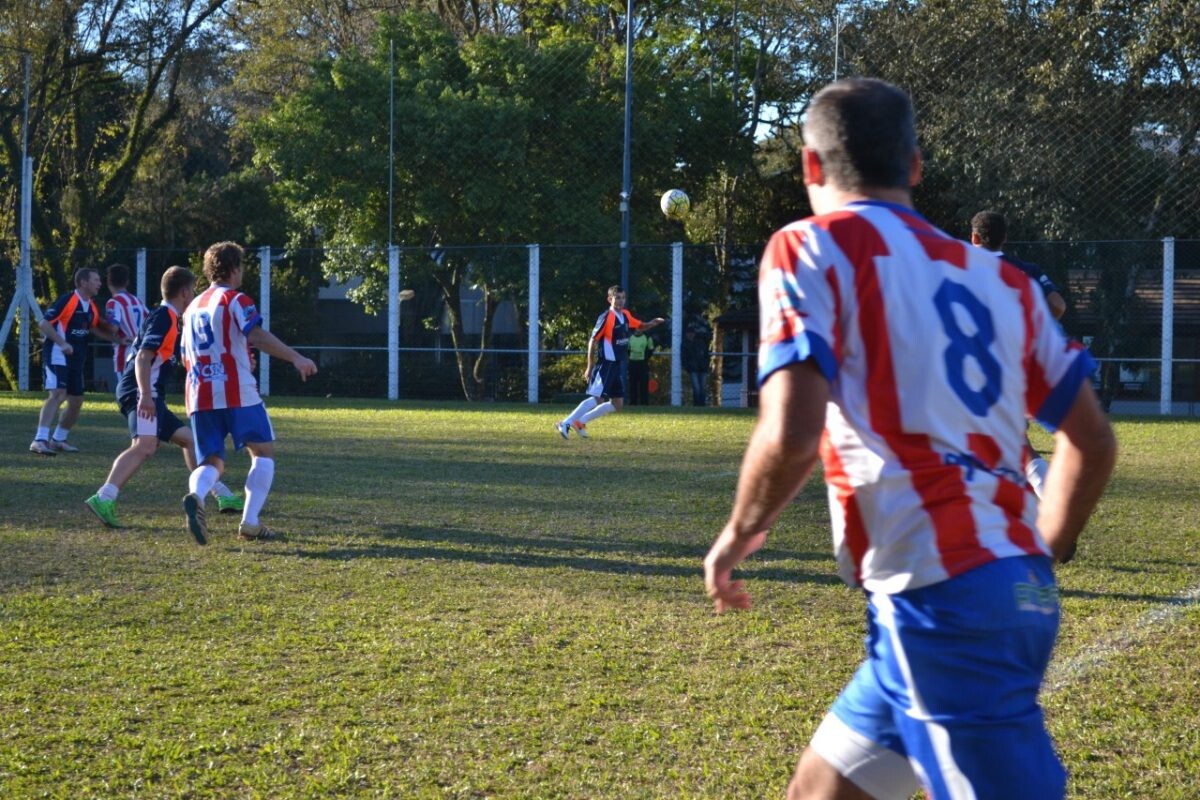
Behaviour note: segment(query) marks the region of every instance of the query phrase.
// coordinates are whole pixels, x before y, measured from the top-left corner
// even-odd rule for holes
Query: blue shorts
[[[587,388],[587,394],[594,397],[624,398],[624,390],[621,375],[621,363],[601,360],[593,369],[592,375]]]
[[[154,420],[145,420],[138,416],[136,404],[131,408],[122,405],[121,411],[127,420],[131,438],[135,439],[141,436],[156,436],[160,441],[169,442],[174,434],[184,426],[183,422],[168,409],[163,398],[157,397],[155,401],[156,414]]]
[[[225,437],[231,436],[236,450],[240,450],[248,443],[266,443],[274,441],[273,430],[264,405],[260,403],[251,407],[196,411],[191,416],[191,427],[194,437],[197,462],[201,463],[211,455],[226,460]]]
[[[65,389],[67,394],[73,396],[84,396],[84,369],[81,363],[77,368],[70,365],[44,365],[44,388],[48,391],[60,389]]]
[[[907,797],[912,787],[899,785],[896,757],[906,758],[932,800],[961,797],[1057,800],[1065,796],[1066,773],[1054,750],[1037,697],[1052,651],[1060,619],[1057,592],[1050,560],[1040,555],[996,560],[950,580],[895,595],[872,594],[868,607],[867,658],[835,702],[813,741],[813,748],[850,780],[881,797]],[[880,773],[871,776],[867,757],[873,750]]]

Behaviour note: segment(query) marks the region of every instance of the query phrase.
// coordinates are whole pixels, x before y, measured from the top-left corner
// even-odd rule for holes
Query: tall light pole
[[[625,92],[622,190],[620,197],[620,208],[622,216],[621,248],[621,286],[627,292],[629,291],[630,251],[630,210],[631,188],[631,154],[632,79],[633,15],[633,0],[627,0],[626,15],[625,68]]]

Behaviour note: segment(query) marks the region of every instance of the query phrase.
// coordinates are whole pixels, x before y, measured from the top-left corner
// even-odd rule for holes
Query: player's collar
[[[923,221],[928,222],[920,212],[916,211],[914,208],[897,203],[881,200],[855,200],[846,204],[847,208],[858,206],[873,206],[886,208],[895,212],[904,214],[915,217]]]

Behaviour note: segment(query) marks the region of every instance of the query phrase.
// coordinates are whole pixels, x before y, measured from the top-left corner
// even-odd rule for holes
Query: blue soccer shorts
[[[65,389],[68,396],[83,396],[85,391],[84,384],[84,367],[81,362],[77,367],[70,365],[44,365],[44,388],[48,391],[60,389]]]
[[[274,441],[273,429],[264,405],[260,403],[250,407],[196,411],[191,416],[191,427],[194,438],[197,463],[203,463],[210,455],[226,460],[225,440],[227,436],[232,438],[236,450],[240,450],[248,443],[265,443]]]
[[[869,597],[867,656],[813,737],[812,748],[843,775],[877,798],[908,798],[920,782],[931,800],[983,799],[1060,800],[1065,794],[1066,773],[1053,748],[1037,698],[1057,633],[1060,609],[1050,559],[1038,555],[1000,559],[943,582],[894,595],[876,594]]]
[[[130,408],[121,408],[122,412],[127,419],[130,436],[133,440],[141,436],[154,436],[161,441],[169,442],[176,431],[185,426],[183,422],[168,409],[163,398],[157,397],[155,401],[156,414],[154,418],[149,420],[143,418],[138,415],[136,404]]]
[[[594,397],[623,398],[625,396],[621,374],[621,363],[603,360],[593,367],[592,375],[587,388],[587,394]]]

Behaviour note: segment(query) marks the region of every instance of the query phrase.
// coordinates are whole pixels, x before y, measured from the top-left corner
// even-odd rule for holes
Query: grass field
[[[119,502],[125,531],[105,531],[83,506],[126,439],[108,398],[93,396],[73,437],[84,453],[45,459],[26,453],[41,396],[0,395],[0,797],[780,798],[799,752],[861,656],[863,599],[834,578],[823,488],[808,486],[745,572],[757,604],[750,613],[715,617],[702,591],[699,560],[726,515],[752,415],[732,411],[638,410],[596,422],[591,441],[562,441],[551,428],[563,408],[270,400],[280,438],[276,483],[264,519],[290,536],[286,542],[250,545],[235,541],[236,518],[211,516],[214,542],[202,549],[185,532],[179,507],[186,477],[176,451],[162,451],[131,483]],[[1072,564],[1060,569],[1065,619],[1045,701],[1050,725],[1070,771],[1075,799],[1200,797],[1200,503],[1200,424],[1177,421],[1120,420],[1122,452],[1113,483]],[[238,455],[227,473],[232,486],[243,478],[247,461]]]

